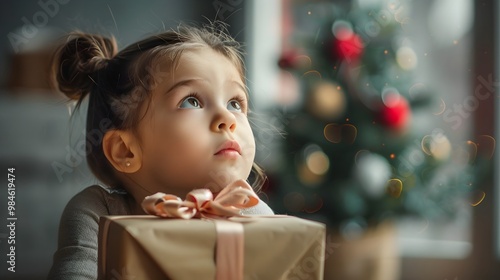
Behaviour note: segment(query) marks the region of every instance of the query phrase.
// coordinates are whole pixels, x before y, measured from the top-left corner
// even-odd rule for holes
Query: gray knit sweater
[[[62,215],[59,228],[58,248],[53,257],[53,264],[48,277],[49,280],[56,279],[61,279],[70,280],[97,279],[97,267],[98,227],[99,217],[107,215],[132,215],[132,205],[135,203],[132,197],[124,191],[110,190],[97,185],[93,185],[85,189],[73,197],[67,205]],[[272,215],[273,212],[265,202],[260,201],[258,205],[244,210],[242,214],[253,215]]]

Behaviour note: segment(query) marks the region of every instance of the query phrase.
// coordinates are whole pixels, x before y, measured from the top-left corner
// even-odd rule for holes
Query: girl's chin
[[[223,186],[212,186],[208,188],[212,193],[215,199],[215,197],[227,186],[225,185]]]

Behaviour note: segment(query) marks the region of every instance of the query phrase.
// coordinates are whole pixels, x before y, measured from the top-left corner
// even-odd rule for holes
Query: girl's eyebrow
[[[167,94],[174,90],[175,89],[182,86],[188,86],[194,83],[202,81],[203,82],[207,81],[201,78],[191,78],[189,79],[182,80],[177,82],[168,89],[165,94]],[[244,86],[239,82],[235,80],[230,80],[229,82],[238,86],[242,91],[246,93],[247,92]]]
[[[167,94],[174,90],[175,89],[182,86],[189,85],[190,85],[197,81],[201,81],[204,79],[196,78],[192,78],[190,79],[182,80],[178,82],[177,82],[168,89],[165,94]]]
[[[247,93],[247,91],[245,87],[239,82],[235,80],[231,80],[230,83],[233,84],[237,85],[243,92]]]

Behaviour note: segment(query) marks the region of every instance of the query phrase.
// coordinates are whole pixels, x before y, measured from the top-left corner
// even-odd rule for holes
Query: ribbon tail
[[[234,280],[243,280],[244,246],[243,225],[239,223],[231,222],[223,220],[215,220],[215,224],[217,233],[216,258],[216,280],[225,280],[229,279]]]

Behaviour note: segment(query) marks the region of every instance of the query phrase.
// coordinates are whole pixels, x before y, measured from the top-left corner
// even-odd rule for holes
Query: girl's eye
[[[199,101],[196,97],[190,96],[186,98],[181,102],[179,108],[201,108],[200,102]]]
[[[236,100],[232,100],[228,102],[227,109],[230,110],[241,111],[241,105],[239,101]]]

